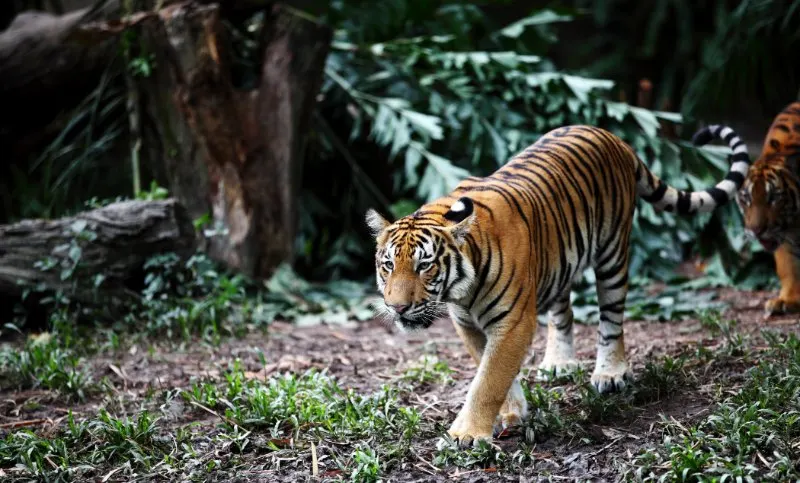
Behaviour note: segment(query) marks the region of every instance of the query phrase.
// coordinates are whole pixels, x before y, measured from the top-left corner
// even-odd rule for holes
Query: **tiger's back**
[[[474,239],[477,258],[487,257],[478,285],[484,288],[473,295],[478,299],[493,295],[491,288],[503,287],[496,278],[511,277],[512,270],[518,277],[521,270],[528,267],[536,292],[537,312],[542,313],[550,308],[558,295],[569,289],[573,280],[594,263],[598,254],[607,256],[610,251],[619,251],[621,244],[626,246],[632,223],[636,196],[638,158],[626,143],[607,131],[589,126],[569,126],[548,133],[488,177],[465,179],[448,197],[433,203],[442,213],[462,196],[473,200],[481,235]],[[500,270],[513,265],[516,269]]]

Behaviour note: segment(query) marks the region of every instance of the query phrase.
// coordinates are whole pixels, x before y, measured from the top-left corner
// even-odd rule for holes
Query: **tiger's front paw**
[[[553,378],[557,378],[570,375],[575,372],[580,365],[576,359],[572,358],[563,358],[547,357],[547,353],[537,369],[535,379],[538,381],[547,381]]]
[[[780,297],[776,297],[769,300],[765,303],[765,311],[767,316],[774,315],[792,313],[800,313],[800,300],[785,300]]]
[[[591,377],[591,384],[601,394],[621,391],[625,388],[628,382],[633,378],[629,371],[627,363],[622,362],[609,366],[596,368]]]
[[[480,440],[484,440],[491,443],[493,435],[493,429],[491,425],[484,425],[478,424],[464,415],[463,410],[453,423],[448,431],[451,438],[461,447],[477,446]]]

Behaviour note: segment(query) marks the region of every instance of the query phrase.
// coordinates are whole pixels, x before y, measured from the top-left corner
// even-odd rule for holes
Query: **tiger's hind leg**
[[[795,313],[800,312],[800,253],[793,252],[791,246],[787,243],[783,243],[776,251],[774,255],[776,264],[776,270],[781,283],[781,289],[778,297],[768,300],[765,305],[766,315],[786,313]]]
[[[596,360],[595,368],[590,381],[599,393],[605,393],[623,389],[631,376],[626,358],[623,329],[623,319],[628,287],[628,251],[626,243],[618,243],[613,253],[595,267],[596,282],[600,312]]]
[[[569,291],[553,305],[549,312],[548,333],[545,354],[537,372],[537,380],[545,380],[552,375],[559,376],[566,375],[574,371],[578,366],[573,341],[573,313],[569,297]]]

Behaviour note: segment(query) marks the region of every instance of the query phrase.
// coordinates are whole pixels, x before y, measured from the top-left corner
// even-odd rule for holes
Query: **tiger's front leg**
[[[448,432],[462,446],[475,444],[480,440],[491,440],[495,422],[518,374],[536,329],[535,311],[517,309],[485,330],[486,341],[484,349],[481,355],[477,373],[470,386],[465,403]],[[473,342],[465,339],[465,345],[474,347]],[[468,332],[459,330],[463,339]]]
[[[776,264],[776,269],[781,285],[779,296],[766,302],[765,309],[767,315],[787,313],[795,313],[800,312],[800,259],[792,251],[791,247],[788,243],[784,243],[775,251],[774,256]]]

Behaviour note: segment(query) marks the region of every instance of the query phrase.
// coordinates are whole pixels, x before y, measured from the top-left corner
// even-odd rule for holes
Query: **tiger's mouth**
[[[408,318],[401,316],[398,320],[398,322],[404,329],[409,330],[414,330],[427,329],[432,325],[433,321],[429,319],[423,319],[417,320]]]
[[[780,246],[780,242],[776,239],[769,237],[761,236],[757,238],[759,242],[765,250],[771,253],[775,251]]]

